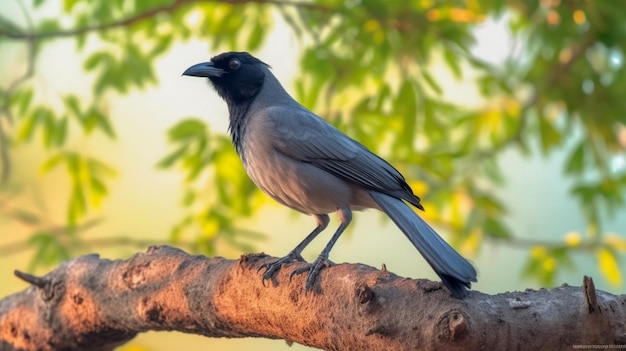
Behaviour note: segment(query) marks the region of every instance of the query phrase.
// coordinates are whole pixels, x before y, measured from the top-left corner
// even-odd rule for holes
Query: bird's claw
[[[333,263],[326,258],[320,256],[312,263],[299,268],[294,270],[290,275],[289,279],[291,281],[294,275],[299,275],[308,272],[308,276],[305,285],[305,292],[312,290],[313,285],[318,275],[322,268],[331,266]]]
[[[270,263],[266,263],[260,266],[257,270],[257,272],[262,271],[260,270],[265,269],[265,271],[262,276],[263,285],[265,285],[265,281],[273,278],[276,273],[281,269],[282,265],[293,262],[306,262],[299,253],[293,251],[285,256],[275,261]]]

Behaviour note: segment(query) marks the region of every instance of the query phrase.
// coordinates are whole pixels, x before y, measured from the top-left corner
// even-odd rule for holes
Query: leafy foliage
[[[91,1],[63,0],[60,18],[48,18],[26,26],[0,15],[0,48],[14,41],[28,46],[30,52],[28,73],[12,82],[2,82],[0,89],[0,147],[5,185],[10,173],[10,149],[24,143],[41,143],[50,154],[42,169],[47,172],[63,165],[73,189],[67,204],[67,221],[61,225],[72,240],[61,242],[38,224],[37,216],[10,215],[16,220],[33,219],[34,231],[27,244],[36,249],[35,264],[49,264],[70,255],[67,242],[80,246],[81,238],[73,233],[89,218],[90,209],[106,199],[114,167],[69,146],[68,139],[78,130],[88,137],[98,131],[114,142],[116,116],[109,115],[102,103],[116,94],[127,94],[159,83],[154,64],[178,42],[197,38],[210,44],[211,50],[228,49],[255,51],[262,46],[273,25],[273,15],[280,15],[300,38],[303,48],[295,86],[297,99],[390,160],[429,201],[428,219],[451,228],[455,244],[476,252],[485,239],[528,247],[529,255],[523,274],[551,286],[562,267],[573,267],[572,253],[581,252],[596,256],[600,270],[612,284],[621,284],[618,253],[626,251],[623,238],[602,233],[604,213],[614,214],[623,211],[626,188],[626,172],[611,165],[624,154],[626,125],[626,70],[624,66],[625,27],[621,18],[625,5],[615,1],[434,1],[391,2],[383,0],[298,2],[159,0]],[[157,164],[161,169],[175,169],[185,175],[182,205],[187,213],[172,230],[171,241],[191,240],[193,249],[213,255],[219,239],[247,251],[260,234],[246,232],[235,226],[237,218],[253,215],[263,205],[263,198],[245,175],[227,137],[211,130],[202,120],[190,116],[170,128],[168,136],[173,150]],[[508,208],[492,192],[505,181],[497,160],[508,149],[530,154],[534,144],[544,156],[564,148],[568,154],[562,174],[571,180],[570,194],[578,202],[590,230],[584,234],[564,237],[564,242],[526,242],[521,233],[513,233],[503,220]],[[41,101],[31,83],[44,43],[68,37],[85,56],[82,68],[94,78],[91,101],[85,101],[70,93],[55,102]],[[510,33],[514,46],[501,62],[487,62],[475,54],[473,31],[487,19],[498,19]],[[473,79],[485,103],[476,107],[461,107],[445,95],[444,86],[431,69],[441,62],[456,79]],[[50,1],[34,0],[31,5],[36,9]],[[89,41],[102,43],[97,49],[89,49]],[[16,124],[13,132],[6,131],[11,120]]]
[[[222,134],[211,133],[207,125],[200,119],[188,118],[180,121],[168,131],[169,141],[175,145],[175,150],[161,160],[158,165],[162,170],[177,167],[186,175],[185,180],[188,185],[182,203],[190,212],[172,229],[171,237],[174,242],[178,242],[187,232],[198,234],[194,242],[198,249],[211,255],[215,254],[215,240],[219,238],[244,251],[252,251],[253,247],[242,240],[263,238],[264,234],[248,231],[237,227],[234,218],[251,215],[254,210],[259,207],[261,200],[253,201],[261,195],[245,174],[231,145],[230,138]],[[242,196],[248,201],[239,201]],[[207,186],[207,177],[211,180]]]

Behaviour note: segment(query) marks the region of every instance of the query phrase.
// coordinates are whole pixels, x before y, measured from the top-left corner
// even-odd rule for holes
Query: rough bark
[[[341,264],[324,269],[318,278],[314,293],[303,293],[304,276],[295,276],[290,283],[289,274],[299,263],[284,268],[271,283],[262,284],[258,267],[274,259],[264,254],[243,256],[238,260],[192,256],[172,247],[153,247],[125,261],[100,259],[98,255],[87,255],[62,264],[43,278],[17,272],[18,276],[33,285],[25,290],[0,300],[0,350],[109,350],[131,339],[138,333],[150,330],[172,330],[214,337],[241,337],[252,336],[283,339],[329,350],[438,350],[570,349],[576,345],[626,344],[626,295],[617,296],[594,289],[592,279],[585,277],[582,287],[563,286],[558,288],[489,295],[474,291],[464,300],[454,300],[440,283],[402,278],[389,272],[358,264]]]

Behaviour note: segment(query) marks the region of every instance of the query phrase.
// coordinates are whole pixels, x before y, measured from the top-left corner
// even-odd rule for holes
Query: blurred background
[[[154,244],[171,244],[189,252],[237,258],[243,253],[263,251],[277,257],[288,253],[314,226],[312,219],[276,204],[249,182],[227,136],[228,112],[225,104],[204,80],[180,76],[187,67],[225,51],[248,51],[272,66],[274,73],[296,99],[388,160],[402,172],[427,208],[423,216],[480,271],[474,289],[487,293],[581,284],[583,275],[592,275],[598,288],[616,294],[623,293],[626,216],[626,73],[624,61],[626,3],[617,1],[555,0],[526,1],[478,0],[441,1],[327,0],[314,1],[82,0],[4,0],[0,6],[0,299],[27,287],[12,274],[15,269],[43,275],[63,260],[94,252],[111,259],[126,259]],[[330,255],[332,261],[382,266],[403,277],[438,279],[397,228],[377,211],[360,212]],[[227,340],[164,332],[143,334],[119,350],[156,350],[213,348],[235,350],[298,350],[307,348],[282,341],[257,339]],[[326,232],[303,253],[306,259],[314,259],[330,237]]]

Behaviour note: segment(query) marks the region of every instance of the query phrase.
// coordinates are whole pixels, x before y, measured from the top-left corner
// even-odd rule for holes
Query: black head
[[[251,100],[257,95],[264,83],[265,79],[265,72],[264,67],[269,66],[246,52],[226,52],[211,58],[211,61],[193,65],[186,70],[183,75],[203,77],[207,77],[217,91],[220,96],[225,99],[228,104],[237,104],[244,103]]]

